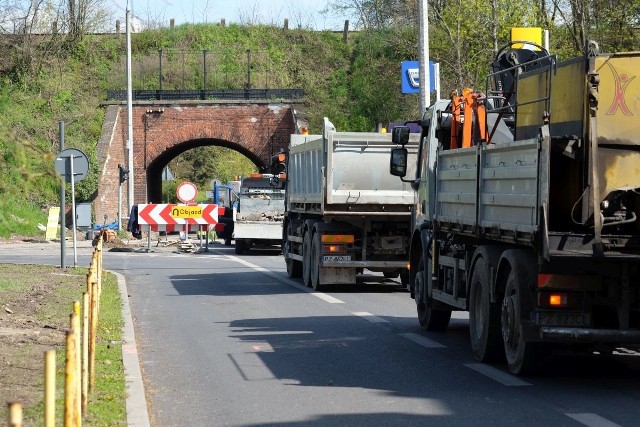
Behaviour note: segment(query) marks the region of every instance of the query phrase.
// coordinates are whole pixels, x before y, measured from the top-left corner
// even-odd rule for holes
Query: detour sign
[[[201,206],[174,206],[171,211],[171,217],[176,218],[203,218],[203,210]]]

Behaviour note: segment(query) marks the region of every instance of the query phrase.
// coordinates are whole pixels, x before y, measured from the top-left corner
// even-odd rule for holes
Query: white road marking
[[[314,296],[329,303],[336,304],[341,304],[345,302],[324,293],[314,291],[289,278],[284,278],[279,275],[264,268],[234,256],[227,256],[228,259],[232,260],[252,269],[256,271],[261,272],[274,279],[280,282],[309,293]]]
[[[475,364],[465,364],[465,366],[490,378],[506,386],[531,386],[532,384],[518,378],[511,374],[498,369],[486,364],[477,363]]]
[[[428,348],[446,348],[446,346],[423,336],[415,333],[403,333],[399,335],[414,342],[423,347]]]
[[[382,318],[373,315],[373,314],[366,312],[354,312],[353,314],[373,323],[388,323],[388,321]]]
[[[620,425],[613,422],[596,414],[592,413],[583,413],[571,414],[567,413],[565,415],[586,426],[593,427],[620,427]]]

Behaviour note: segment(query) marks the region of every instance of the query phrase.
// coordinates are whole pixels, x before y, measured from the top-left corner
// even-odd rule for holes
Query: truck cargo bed
[[[393,146],[390,134],[374,133],[329,132],[326,139],[319,135],[299,136],[299,140],[292,140],[288,170],[292,178],[288,186],[290,211],[312,212],[322,215],[329,213],[386,215],[392,213],[409,213],[414,200],[414,193],[409,184],[398,180],[388,174],[388,153]],[[417,150],[418,135],[414,135],[408,146],[410,154],[410,165],[415,169]]]
[[[532,243],[539,225],[538,220],[539,140],[533,139],[501,144],[494,144],[461,149],[447,150],[438,152],[436,218],[442,230],[455,231],[477,237],[484,237],[512,242]]]

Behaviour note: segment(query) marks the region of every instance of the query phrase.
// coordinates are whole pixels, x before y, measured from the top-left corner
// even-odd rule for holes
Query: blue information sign
[[[420,86],[419,71],[419,61],[401,61],[401,72],[402,94],[415,94],[419,93]],[[430,88],[430,92],[435,91],[434,67],[434,63],[429,60]]]

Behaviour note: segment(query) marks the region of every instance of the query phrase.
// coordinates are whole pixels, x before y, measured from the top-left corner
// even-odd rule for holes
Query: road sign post
[[[179,184],[176,190],[177,197],[180,201],[184,203],[188,203],[192,202],[196,199],[198,192],[197,187],[193,183],[186,181]],[[184,234],[185,240],[189,240],[189,228],[185,226]]]
[[[67,182],[71,183],[72,203],[72,216],[74,260],[74,267],[77,267],[76,222],[75,195],[75,182],[82,180],[87,176],[89,168],[89,162],[87,157],[82,151],[73,148],[63,150],[58,154],[54,165],[55,169],[63,179],[62,186]],[[65,225],[64,220],[61,224],[61,233],[62,245],[66,245],[62,229]],[[64,200],[60,200],[62,204],[61,209],[64,213]]]

